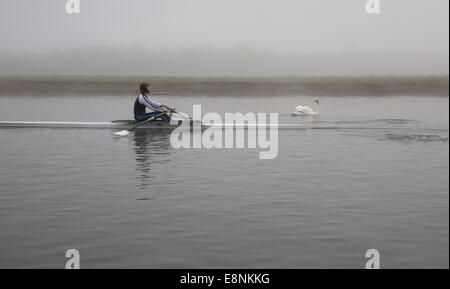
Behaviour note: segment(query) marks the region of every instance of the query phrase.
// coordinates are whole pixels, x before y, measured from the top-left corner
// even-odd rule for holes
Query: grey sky
[[[0,0],[0,28],[1,50],[9,50],[17,52],[46,52],[52,49],[61,49],[91,46],[109,46],[126,47],[136,45],[143,45],[150,48],[168,47],[172,48],[199,47],[229,48],[244,45],[260,49],[268,49],[284,53],[353,51],[422,52],[430,52],[447,53],[449,46],[448,11],[449,0],[381,0],[381,15],[369,15],[364,11],[366,0],[163,0],[81,0],[81,15],[67,15],[64,8],[66,0]]]
[[[381,14],[367,14],[365,8],[367,0],[81,0],[81,15],[68,15],[65,10],[66,0],[0,0],[0,75],[45,74],[110,74],[181,75],[398,75],[448,74],[449,64],[449,0],[381,0]]]

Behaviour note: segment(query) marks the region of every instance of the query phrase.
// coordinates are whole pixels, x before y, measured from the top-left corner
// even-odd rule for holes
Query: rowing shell
[[[0,127],[21,128],[97,128],[126,129],[138,124],[140,122],[133,120],[115,120],[117,121],[97,122],[67,122],[45,121],[0,121]],[[182,125],[183,121],[180,120],[176,122],[164,122],[160,120],[155,120],[142,125],[138,129],[174,129]],[[201,124],[201,128],[209,126],[206,124]],[[192,127],[194,123],[190,121],[189,126]]]
[[[0,121],[0,128],[86,128],[109,129],[128,129],[140,123],[134,120],[115,120],[117,121],[95,122],[67,122],[45,121]],[[160,120],[156,120],[144,124],[136,129],[138,130],[147,129],[174,129],[180,126],[186,122],[188,122],[187,127],[193,128],[196,123],[201,129],[214,128],[222,129],[229,128],[233,128],[237,129],[241,128],[245,129],[256,128],[266,128],[289,129],[303,129],[306,127],[301,124],[225,124],[219,124],[200,122],[196,122],[185,120],[180,120],[168,122],[164,122]]]

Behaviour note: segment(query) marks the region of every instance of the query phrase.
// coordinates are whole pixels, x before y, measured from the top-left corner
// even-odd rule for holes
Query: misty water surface
[[[163,96],[158,99],[189,113],[193,104],[203,104],[203,112],[279,112],[280,123],[302,124],[305,128],[279,131],[279,154],[275,160],[259,161],[258,150],[177,150],[170,147],[169,133],[139,131],[121,139],[111,136],[111,130],[87,129],[0,129],[0,267],[64,268],[66,249],[75,248],[80,251],[82,268],[116,267],[129,268],[329,268],[364,268],[366,249],[375,248],[381,252],[381,266],[385,268],[448,267],[449,190],[448,97],[321,97],[319,117],[290,117],[289,112],[297,104],[310,105],[310,97],[240,98]],[[0,120],[106,120],[131,118],[133,97],[24,97],[0,97]]]

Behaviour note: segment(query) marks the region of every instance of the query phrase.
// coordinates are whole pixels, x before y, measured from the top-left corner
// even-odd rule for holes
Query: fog
[[[121,74],[176,75],[375,75],[448,74],[449,25],[448,18],[449,0],[381,0],[381,14],[368,14],[365,10],[366,0],[133,0],[81,0],[81,13],[69,15],[65,10],[66,0],[0,0],[0,75],[30,74],[92,74],[115,75]]]

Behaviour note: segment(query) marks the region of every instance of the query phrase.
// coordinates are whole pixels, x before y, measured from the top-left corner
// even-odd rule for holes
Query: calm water
[[[230,268],[364,268],[366,249],[375,248],[381,252],[381,267],[449,267],[449,98],[417,97],[357,97],[353,98],[321,97],[321,117],[292,117],[288,114],[297,104],[310,105],[311,97],[249,98],[197,98],[166,96],[158,100],[177,106],[178,110],[192,113],[192,104],[203,104],[203,112],[280,112],[279,123],[304,124],[305,129],[279,131],[279,154],[275,160],[259,160],[257,149],[230,150],[176,150],[171,147],[168,133],[138,132],[121,139],[112,136],[110,130],[80,129],[0,129],[0,267],[65,268],[65,250],[76,247],[80,252],[82,268]],[[128,97],[0,97],[0,120],[106,120],[130,118],[133,98]]]

